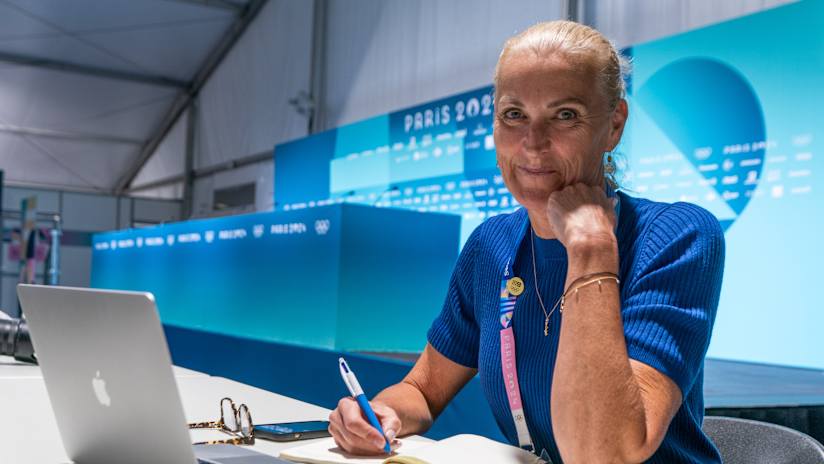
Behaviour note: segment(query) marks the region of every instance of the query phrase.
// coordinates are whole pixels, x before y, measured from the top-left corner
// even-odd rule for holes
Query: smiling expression
[[[603,185],[603,153],[612,150],[620,140],[627,114],[625,101],[621,100],[615,109],[609,108],[608,99],[600,87],[597,76],[592,67],[578,60],[570,60],[559,54],[540,56],[528,49],[512,51],[501,59],[495,91],[495,107],[494,136],[498,162],[505,184],[516,199],[527,208],[544,208],[551,193],[569,185],[581,182],[591,185]]]

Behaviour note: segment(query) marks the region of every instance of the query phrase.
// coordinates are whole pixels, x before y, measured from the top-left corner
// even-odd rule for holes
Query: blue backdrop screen
[[[275,193],[275,210],[289,211],[344,202],[412,209],[423,212],[442,212],[462,215],[462,243],[480,222],[491,215],[514,210],[517,204],[504,186],[496,165],[492,128],[492,86],[377,117],[276,146]]]
[[[820,91],[824,65],[824,2],[805,1],[641,45],[623,51],[633,59],[634,70],[629,83],[630,117],[620,149],[627,163],[622,184],[629,194],[661,201],[689,201],[703,206],[719,218],[727,235],[727,260],[720,307],[709,355],[723,358],[824,368],[824,345],[819,341],[824,327],[824,314],[815,292],[824,226],[816,201],[821,201],[822,139],[824,135],[824,92]],[[487,87],[377,117],[275,147],[275,210],[291,211],[344,202],[457,214],[462,217],[461,244],[486,217],[514,210],[518,205],[505,187],[496,166],[492,127],[492,87]]]
[[[820,84],[824,69],[824,2],[804,1],[632,48],[634,67],[630,99],[631,115],[622,150],[628,157],[629,170],[624,184],[638,195],[662,201],[691,201],[715,213],[726,230],[726,265],[720,305],[709,355],[724,358],[824,368],[824,312],[815,290],[822,253],[820,237],[824,236],[824,220],[821,215],[824,124],[824,96]]]

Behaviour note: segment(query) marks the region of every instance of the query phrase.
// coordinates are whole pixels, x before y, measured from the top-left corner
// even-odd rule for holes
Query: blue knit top
[[[716,218],[704,209],[688,203],[665,204],[631,197],[619,191],[620,205],[616,235],[619,247],[621,312],[629,357],[649,365],[673,380],[682,392],[683,402],[671,423],[661,446],[647,463],[721,463],[719,452],[701,429],[704,414],[703,393],[703,364],[718,305],[724,262],[724,235]],[[538,454],[544,450],[555,464],[562,462],[551,430],[551,387],[562,316],[557,310],[550,319],[549,336],[544,336],[544,315],[535,295],[527,213],[523,208],[513,213],[491,217],[478,227],[465,244],[454,270],[443,309],[428,332],[428,342],[440,353],[459,364],[477,369],[484,393],[500,429],[510,443],[517,446],[518,441],[505,390],[501,371],[498,303],[505,264],[514,256],[513,272],[524,280],[526,290],[518,297],[512,324],[514,329],[521,396],[530,434]],[[535,236],[535,246],[538,287],[548,311],[563,292],[567,269],[566,249],[556,240],[544,240]]]

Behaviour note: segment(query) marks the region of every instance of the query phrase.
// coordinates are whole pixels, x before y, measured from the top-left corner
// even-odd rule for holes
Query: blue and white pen
[[[350,393],[355,399],[363,412],[372,426],[379,431],[382,436],[386,439],[384,450],[387,454],[391,452],[390,444],[385,434],[377,417],[371,407],[355,375],[351,370],[344,359],[340,356],[339,361],[340,374]]]

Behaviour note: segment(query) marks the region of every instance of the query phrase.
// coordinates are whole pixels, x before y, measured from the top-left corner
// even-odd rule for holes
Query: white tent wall
[[[621,47],[641,43],[719,22],[754,13],[766,9],[794,2],[794,0],[656,0],[584,0],[584,15],[582,19],[599,30]]]
[[[250,212],[255,211],[268,211],[273,209],[274,180],[273,169],[273,162],[269,160],[244,166],[239,168],[220,172],[199,179],[195,182],[193,196],[194,200],[193,209],[193,217],[212,215],[213,195],[215,190],[251,183],[255,183],[255,203],[253,209],[237,209],[221,213],[221,214]]]
[[[183,196],[183,181],[170,184],[149,188],[142,190],[132,192],[130,195],[136,197],[161,199],[180,200]]]
[[[414,1],[394,0],[329,1],[326,36],[324,101],[322,105],[324,128],[330,128],[459,92],[490,84],[495,64],[504,41],[514,33],[540,21],[562,18],[565,13],[565,2],[561,0],[523,0],[516,2],[505,0],[457,0],[449,1],[427,0]]]
[[[302,92],[308,92],[310,83],[313,2],[292,0],[270,0],[205,85],[198,99],[194,166],[195,170],[206,168],[253,155],[270,153],[276,144],[304,136],[308,133],[308,118],[296,111],[288,102]],[[192,212],[193,216],[203,216],[212,213],[214,189],[255,182],[255,209],[261,211],[273,209],[273,162],[265,161],[199,178],[194,181]]]
[[[313,2],[302,0],[270,0],[204,86],[198,98],[195,169],[204,168],[238,158],[271,150],[276,143],[304,136],[307,132],[307,119],[295,111],[287,102],[301,91],[308,91],[310,67]]]
[[[184,168],[188,122],[188,109],[181,116],[175,123],[167,135],[158,146],[152,156],[138,173],[132,183],[132,188],[138,188],[151,182],[184,174]],[[145,196],[163,197],[171,193],[181,193],[169,188],[157,188],[144,191],[138,190],[134,192],[136,195]]]

